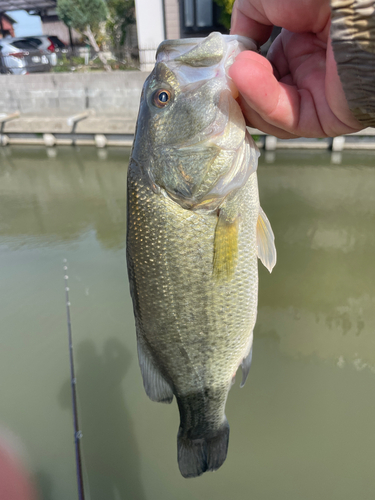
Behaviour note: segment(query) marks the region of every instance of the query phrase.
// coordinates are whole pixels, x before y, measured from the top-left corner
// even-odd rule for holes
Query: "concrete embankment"
[[[130,146],[132,144],[142,87],[148,73],[137,71],[118,71],[110,73],[101,72],[83,73],[56,73],[21,75],[0,75],[0,145],[15,144],[43,144],[47,146],[62,145],[94,145],[101,147],[116,145]],[[257,146],[270,151],[281,148],[316,149],[331,149],[336,152],[345,149],[375,149],[375,129],[368,129],[359,133],[333,139],[296,139],[284,141],[268,136],[255,129],[249,131],[257,137]]]
[[[45,143],[50,146],[53,142],[62,144],[70,143],[74,140],[83,143],[92,143],[98,133],[102,143],[131,141],[134,132],[141,91],[147,73],[135,71],[109,73],[58,73],[23,75],[0,75],[0,131],[2,144],[13,143]]]

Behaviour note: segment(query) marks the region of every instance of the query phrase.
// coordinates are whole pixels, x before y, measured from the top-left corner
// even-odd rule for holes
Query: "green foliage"
[[[52,71],[56,73],[63,72],[69,72],[76,69],[77,67],[82,66],[83,66],[85,61],[83,57],[79,57],[75,56],[68,58],[64,53],[60,58],[59,56],[58,62],[56,66],[52,66]]]
[[[231,16],[234,2],[234,0],[214,0],[216,4],[223,8],[219,19],[220,23],[228,29],[230,29],[231,20]]]
[[[75,56],[68,58],[64,53],[58,60],[57,66],[52,66],[52,72],[56,73],[65,72],[77,72],[79,73],[84,72],[88,72],[103,71],[104,68],[102,63],[99,58],[94,58],[96,59],[90,61],[88,65],[85,65],[85,61],[84,57],[79,57]],[[112,59],[109,63],[112,70],[118,70],[122,71],[129,70],[134,70],[134,66],[129,65],[123,62],[120,62]]]
[[[107,16],[107,8],[104,0],[57,0],[57,12],[59,17],[66,25],[83,33],[88,25],[94,32],[98,29],[99,23],[105,20]]]
[[[106,25],[106,28],[112,44],[116,48],[118,48],[124,44],[128,26],[135,23],[135,7],[134,0],[107,0],[107,4],[109,15]]]

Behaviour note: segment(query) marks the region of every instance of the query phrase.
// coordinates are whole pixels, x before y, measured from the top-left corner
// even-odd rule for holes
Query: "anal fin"
[[[153,401],[167,403],[171,403],[173,399],[173,392],[170,386],[166,381],[154,363],[146,349],[142,346],[139,339],[137,343],[138,347],[138,353],[139,363],[142,375],[145,391],[149,398]]]
[[[241,389],[245,384],[246,380],[248,376],[252,360],[252,356],[253,346],[252,346],[249,353],[243,360],[241,364],[242,372],[242,380],[240,385]]]

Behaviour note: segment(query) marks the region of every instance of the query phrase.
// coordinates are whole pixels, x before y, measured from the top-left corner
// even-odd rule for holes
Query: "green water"
[[[263,267],[260,271],[259,313],[255,333],[253,364],[245,388],[232,387],[226,408],[231,430],[228,459],[220,470],[189,481],[180,476],[176,460],[177,406],[150,402],[144,392],[137,362],[134,324],[125,263],[125,181],[129,151],[124,149],[59,148],[49,151],[42,148],[0,148],[0,253],[1,257],[0,424],[13,431],[23,442],[41,500],[72,500],[77,498],[69,374],[69,361],[62,260],[68,259],[70,294],[86,496],[86,500],[217,500],[226,499],[281,500],[373,500],[375,483],[375,154],[343,153],[341,165],[327,152],[277,152],[273,158],[262,156],[259,171],[261,200],[275,233],[279,260],[271,276]]]

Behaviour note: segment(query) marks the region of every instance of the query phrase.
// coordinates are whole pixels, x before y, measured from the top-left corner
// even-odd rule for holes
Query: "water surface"
[[[127,149],[61,148],[10,147],[0,149],[0,253],[1,257],[0,422],[19,436],[25,446],[41,500],[77,499],[70,390],[68,347],[63,278],[63,258],[68,259],[72,318],[86,497],[93,500],[173,500],[247,498],[259,500],[373,499],[375,487],[375,270],[375,155],[343,153],[340,165],[328,152],[279,152],[261,159],[259,173],[261,202],[274,228],[278,253],[278,264],[271,275],[261,267],[258,320],[255,331],[253,363],[245,389],[239,389],[240,375],[228,398],[227,414],[231,429],[228,459],[220,470],[189,481],[179,475],[176,458],[177,406],[152,403],[144,393],[136,355],[135,331],[125,263],[126,202],[125,197],[126,170],[129,154]]]

